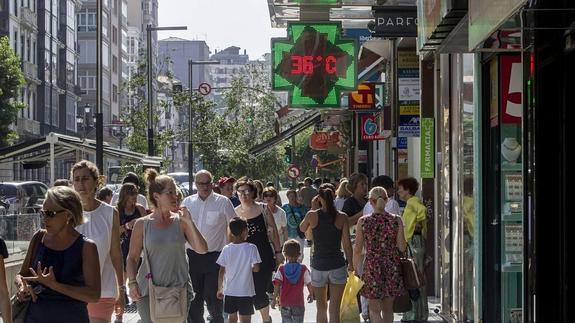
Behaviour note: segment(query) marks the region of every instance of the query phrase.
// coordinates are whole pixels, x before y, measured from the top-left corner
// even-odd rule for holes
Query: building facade
[[[189,60],[196,61],[204,61],[210,58],[210,53],[209,48],[205,41],[192,41],[175,37],[172,37],[158,41],[159,48],[158,65],[160,75],[165,75],[169,70],[174,78],[182,82],[185,87],[189,87]],[[197,88],[201,82],[210,82],[210,68],[206,65],[193,65],[192,78],[192,88]]]

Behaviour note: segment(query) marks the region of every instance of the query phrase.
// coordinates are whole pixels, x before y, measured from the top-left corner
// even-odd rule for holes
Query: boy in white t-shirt
[[[229,314],[229,323],[233,323],[237,322],[239,311],[239,319],[241,323],[247,323],[251,322],[251,317],[254,313],[253,298],[255,291],[252,272],[258,272],[261,259],[256,246],[245,241],[248,235],[247,221],[243,218],[239,217],[234,217],[229,224],[229,228],[232,238],[232,242],[224,247],[216,262],[220,267],[218,285],[217,297],[224,300],[224,312]]]

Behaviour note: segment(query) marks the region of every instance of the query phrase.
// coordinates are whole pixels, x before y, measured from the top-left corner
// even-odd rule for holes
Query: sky
[[[170,37],[178,37],[190,40],[205,40],[213,54],[215,50],[222,50],[230,46],[236,46],[241,48],[241,53],[245,48],[251,60],[259,59],[264,54],[270,52],[270,38],[275,37],[286,37],[285,29],[272,28],[267,5],[267,0],[158,0],[158,23],[160,27],[175,26],[187,26],[189,30],[181,31],[166,31],[158,32],[158,39],[164,39]]]

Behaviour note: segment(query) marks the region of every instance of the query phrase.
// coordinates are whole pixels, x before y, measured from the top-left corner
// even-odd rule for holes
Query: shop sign
[[[354,38],[358,40],[359,45],[363,45],[365,43],[369,41],[376,40],[380,40],[383,38],[373,36],[373,35],[368,29],[364,28],[345,28],[344,30],[344,34],[345,36],[350,38]]]
[[[349,110],[361,111],[364,110],[373,110],[375,107],[375,85],[362,83],[358,87],[357,91],[350,92],[348,99],[349,100],[348,107]]]
[[[527,1],[525,0],[468,0],[469,29],[468,33],[469,45],[469,49],[472,50],[482,46],[482,42],[486,39],[514,13],[518,11]]]
[[[314,131],[310,137],[310,148],[316,150],[328,150],[330,147],[338,145],[340,140],[340,135],[338,131],[333,131],[329,132],[325,131]]]
[[[504,55],[500,56],[500,69],[501,91],[501,112],[502,110],[501,121],[504,124],[521,124],[523,105],[522,106],[523,86],[523,76],[521,58],[520,54],[513,54],[511,55]]]
[[[375,19],[374,36],[379,37],[391,38],[400,37],[417,37],[417,6],[378,6],[373,8],[373,15]]]
[[[400,115],[398,130],[398,137],[419,137],[420,133],[420,115]]]
[[[421,168],[420,170],[422,178],[434,178],[435,165],[434,126],[434,118],[422,118],[421,121],[421,163],[420,161]]]
[[[287,23],[287,38],[272,38],[272,91],[288,91],[290,108],[340,107],[341,92],[355,90],[357,86],[357,43],[356,39],[341,38],[342,31],[341,22],[323,22],[317,23],[296,21]]]
[[[400,108],[400,115],[419,115],[420,113],[420,106],[418,105],[401,105]]]
[[[420,89],[419,78],[398,78],[399,101],[420,101]]]
[[[384,115],[381,113],[377,113],[373,115],[361,115],[361,126],[362,140],[369,141],[378,140],[382,140],[386,139],[391,136],[392,132],[391,130],[384,130],[384,123],[383,119]]]
[[[397,149],[407,149],[408,147],[408,142],[407,137],[397,137]]]

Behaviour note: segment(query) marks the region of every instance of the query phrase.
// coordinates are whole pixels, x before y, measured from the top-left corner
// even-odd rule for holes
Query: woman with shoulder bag
[[[38,231],[33,237],[20,271],[16,276],[15,283],[18,288],[17,298],[21,302],[29,300],[28,308],[13,315],[19,315],[18,319],[28,323],[89,322],[87,303],[97,302],[100,296],[100,274],[97,249],[96,244],[77,231],[75,227],[83,222],[82,207],[78,194],[70,187],[58,186],[48,190],[41,212],[46,229]]]
[[[356,228],[356,239],[354,249],[354,267],[357,273],[362,259],[361,253],[365,246],[365,260],[363,270],[362,279],[365,283],[359,293],[368,299],[369,317],[371,322],[376,323],[382,322],[387,323],[393,322],[393,306],[395,297],[406,294],[400,269],[400,254],[406,250],[406,242],[404,236],[402,220],[399,216],[391,214],[385,211],[385,206],[388,199],[387,193],[383,187],[373,187],[369,193],[369,202],[375,211],[371,214],[362,216],[358,221]]]
[[[189,274],[185,248],[186,241],[190,244],[193,250],[198,253],[203,254],[207,252],[207,243],[191,220],[172,211],[177,207],[177,192],[174,180],[166,175],[159,175],[154,169],[147,169],[145,176],[148,187],[148,199],[153,207],[153,214],[137,219],[132,231],[129,253],[127,259],[127,269],[129,292],[131,298],[136,300],[139,314],[143,323],[160,322],[180,323],[186,321],[190,304],[193,297],[193,291]],[[170,298],[166,298],[167,303],[162,302],[161,293],[170,294],[174,302],[169,302]],[[143,249],[143,264],[138,268],[140,257]]]
[[[257,248],[262,261],[259,271],[253,273],[255,291],[254,302],[254,308],[260,311],[263,323],[271,322],[271,318],[269,314],[269,298],[267,294],[268,287],[272,281],[272,273],[276,269],[276,265],[284,261],[279,240],[279,236],[273,215],[265,210],[261,205],[255,202],[257,195],[257,188],[253,181],[245,178],[240,178],[235,184],[236,190],[240,199],[241,203],[235,210],[237,215],[245,218],[248,222],[248,233],[247,242],[254,244]],[[273,249],[268,234],[268,229],[272,231]],[[274,257],[274,248],[275,250],[275,260]]]

